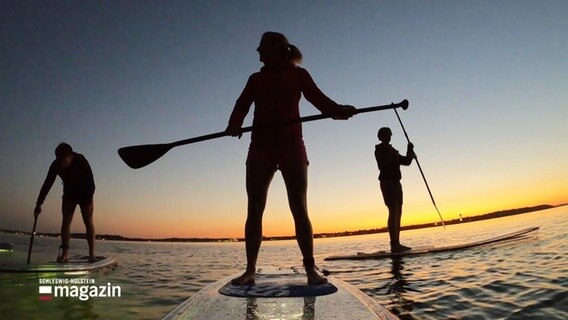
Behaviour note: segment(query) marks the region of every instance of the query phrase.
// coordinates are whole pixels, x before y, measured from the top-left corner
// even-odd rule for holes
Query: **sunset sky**
[[[58,143],[64,140],[89,159],[96,178],[95,221],[97,233],[144,237],[242,237],[246,214],[245,161],[250,135],[240,139],[224,138],[175,149],[154,164],[139,170],[128,169],[115,152],[119,147],[138,144],[167,142],[224,130],[229,114],[249,75],[261,67],[255,50],[264,31],[281,31],[304,53],[304,66],[326,94],[339,103],[363,107],[409,99],[411,108],[401,113],[444,219],[542,203],[557,204],[568,202],[568,2],[564,1],[212,1],[1,1],[0,6],[0,165],[3,171],[0,186],[0,228],[31,230],[35,200]],[[393,111],[363,114],[346,121],[325,120],[304,125],[304,137],[310,158],[308,201],[315,233],[385,227],[387,215],[377,182],[378,172],[373,154],[378,127],[389,126],[393,129],[393,145],[403,152],[407,145]],[[415,164],[402,170],[405,200],[403,221],[405,225],[439,220]],[[293,235],[293,225],[281,177],[278,173],[271,187],[264,222],[265,235]],[[38,232],[59,232],[62,187],[59,179],[50,192],[38,223]],[[73,225],[73,232],[85,231],[78,210]],[[319,112],[302,99],[302,116]]]

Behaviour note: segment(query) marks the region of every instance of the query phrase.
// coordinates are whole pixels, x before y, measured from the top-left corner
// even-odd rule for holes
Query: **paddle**
[[[146,166],[160,158],[170,150],[175,147],[218,138],[229,135],[224,131],[215,133],[163,144],[153,144],[132,146],[120,148],[118,151],[120,157],[130,168],[137,169]],[[376,106],[357,109],[355,114],[391,109],[401,108],[405,111],[409,105],[407,100],[404,100],[399,103],[392,103],[388,105]],[[321,114],[319,115],[305,116],[290,122],[278,123],[272,126],[278,126],[287,125],[300,122],[306,122],[330,118],[337,115]],[[242,132],[249,132],[262,127],[254,126],[242,128]]]
[[[32,231],[31,236],[28,253],[27,260],[27,264],[30,264],[30,261],[33,244],[36,227],[38,215],[34,215],[34,222]]]
[[[415,160],[423,179],[432,202],[439,216],[442,223],[444,230],[445,228],[445,223],[443,218],[437,206],[430,188],[417,156],[415,154]],[[410,143],[410,140],[408,135],[403,124],[399,115],[396,109],[394,109],[395,112],[403,131],[408,143]]]

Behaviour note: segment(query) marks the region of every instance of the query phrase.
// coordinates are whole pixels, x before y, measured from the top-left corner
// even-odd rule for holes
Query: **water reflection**
[[[551,210],[450,226],[443,232],[436,228],[405,231],[405,243],[413,246],[428,245],[438,246],[475,241],[532,226],[542,226],[538,241],[523,241],[478,249],[397,259],[326,263],[325,267],[332,270],[337,269],[337,276],[361,289],[402,319],[423,319],[427,320],[475,318],[494,319],[514,319],[522,317],[538,320],[568,319],[566,287],[568,289],[568,232],[567,206]],[[99,283],[109,282],[125,285],[122,299],[94,299],[89,302],[93,318],[115,320],[159,319],[191,294],[217,280],[228,276],[244,268],[244,246],[240,243],[149,243],[102,241],[98,243],[100,254],[119,257],[119,264],[116,270],[89,274]],[[58,305],[59,300],[48,302],[38,301],[38,280],[36,275],[0,274],[0,319],[44,319],[49,320],[72,319],[85,319],[81,315],[85,310],[68,310],[66,316]],[[318,260],[339,252],[376,251],[378,242],[388,244],[388,234],[375,234],[364,236],[320,239],[316,240]],[[301,261],[301,256],[295,241],[272,241],[265,244],[258,264],[288,266],[293,261]],[[0,265],[8,260],[25,261],[29,242],[29,236],[0,234],[0,242],[14,243],[15,249],[11,254],[0,254]],[[57,239],[41,237],[34,243],[33,262],[45,262],[53,259],[53,251],[59,244]],[[297,319],[311,319],[308,312],[304,312],[301,301],[296,306]],[[76,242],[77,250],[88,250],[85,242]],[[268,313],[266,306],[259,300],[259,312]],[[237,319],[243,319],[246,313],[244,304]],[[69,304],[83,304],[70,298]],[[319,308],[317,317],[321,317],[322,312]]]
[[[384,292],[391,298],[391,305],[396,306],[396,309],[391,311],[399,316],[403,313],[410,313],[414,308],[414,301],[408,298],[413,295],[406,294],[409,292],[419,292],[419,290],[414,289],[407,279],[413,275],[404,272],[404,268],[405,262],[403,257],[391,257],[391,266],[390,270],[391,276],[383,287],[379,288],[379,291]]]
[[[63,319],[94,319],[98,318],[97,313],[93,309],[93,301],[89,300],[79,303],[70,303],[69,299],[56,299],[53,301],[55,305],[56,303],[56,308],[60,309],[63,315]]]
[[[315,320],[315,307],[316,297],[304,297],[304,304],[301,313],[288,316],[286,319],[311,320]],[[267,319],[268,314],[264,314],[258,310],[257,298],[247,298],[247,307],[246,320],[256,320]],[[275,310],[269,310],[272,312]]]

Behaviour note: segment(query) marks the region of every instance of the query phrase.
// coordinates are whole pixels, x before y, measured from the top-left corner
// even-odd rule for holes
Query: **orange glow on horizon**
[[[167,238],[244,238],[244,225],[246,218],[246,193],[242,190],[225,194],[211,194],[207,188],[198,189],[186,185],[186,189],[174,194],[166,192],[164,196],[150,187],[142,203],[134,203],[126,197],[105,201],[107,196],[101,192],[95,206],[95,222],[97,234],[108,234],[152,239]],[[433,191],[440,210],[445,220],[474,216],[497,211],[545,204],[556,205],[568,203],[565,187],[568,179],[543,177],[524,181],[505,181],[489,184],[468,181],[468,184],[450,184],[456,181],[447,181],[441,185],[436,179],[432,179]],[[379,189],[374,178],[367,183],[349,183],[354,186],[347,192],[338,191],[337,187],[327,183],[324,178],[314,177],[308,195],[308,207],[314,233],[329,233],[380,228],[386,227],[388,212],[382,201]],[[403,182],[404,200],[402,226],[439,222],[438,216],[420,178],[416,173],[409,170]],[[283,181],[277,178],[271,187],[263,223],[264,236],[288,236],[294,234],[293,218],[289,210]],[[42,232],[57,232],[61,220],[52,215],[50,219],[42,219],[38,229]],[[72,232],[85,232],[81,219],[75,218],[72,227]],[[58,211],[59,200],[52,196],[50,200],[51,211]]]
[[[171,219],[150,219],[138,224],[134,230],[127,228],[122,228],[115,232],[108,232],[112,234],[117,234],[127,237],[137,237],[153,239],[168,238],[240,238],[244,237],[244,228],[245,214],[242,213],[238,223],[234,225],[220,224],[216,226],[205,226],[200,230],[196,230],[190,222],[178,221],[172,217]],[[312,210],[311,219],[315,233],[330,233],[380,228],[386,227],[387,213],[386,207],[378,211],[359,209],[347,215],[344,212],[323,213]],[[459,218],[459,213],[464,218],[502,210],[546,204],[556,205],[568,203],[568,199],[564,197],[549,197],[546,201],[515,199],[505,202],[490,202],[476,206],[464,207],[456,204],[443,206],[442,213],[446,221]],[[287,236],[295,234],[292,215],[284,210],[280,212],[267,212],[264,219],[263,228],[265,236]],[[403,225],[407,226],[425,223],[431,223],[440,222],[434,209],[431,205],[423,206],[407,205],[403,214]],[[77,231],[82,232],[83,226],[78,223]],[[348,215],[352,220],[345,220]]]

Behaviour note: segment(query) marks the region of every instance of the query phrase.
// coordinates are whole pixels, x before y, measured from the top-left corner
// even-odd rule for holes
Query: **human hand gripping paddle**
[[[437,206],[424,173],[421,166],[417,156],[414,153],[414,158],[418,167],[426,187],[429,194],[432,202],[439,216],[442,223],[443,228],[445,229],[445,223],[443,218]],[[413,144],[411,142],[400,117],[396,109],[396,107],[394,110],[401,126],[404,134],[406,138],[409,145],[413,148]]]
[[[35,233],[37,222],[38,217],[41,212],[41,206],[37,205],[36,204],[36,208],[34,210],[34,222],[32,230],[31,236],[28,253],[27,260],[27,264],[30,264],[30,261],[33,244]]]
[[[144,167],[160,158],[174,147],[190,144],[202,141],[214,139],[231,135],[226,131],[219,132],[164,144],[154,144],[130,146],[121,148],[118,151],[120,157],[129,167],[136,169]],[[404,100],[399,103],[392,103],[387,105],[377,106],[355,109],[353,114],[358,114],[383,110],[401,108],[406,111],[409,104],[407,100]],[[334,118],[341,119],[342,117],[335,114],[322,114],[302,117],[291,122],[276,123],[272,126],[279,126],[302,122],[306,122],[330,118]],[[249,132],[258,129],[262,129],[262,126],[249,126],[241,129],[240,133]]]

